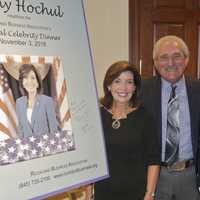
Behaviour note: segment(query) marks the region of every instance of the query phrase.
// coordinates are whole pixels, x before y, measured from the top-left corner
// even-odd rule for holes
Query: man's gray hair
[[[159,39],[155,44],[153,50],[153,60],[157,59],[158,54],[161,44],[163,44],[165,42],[177,42],[178,45],[180,49],[183,53],[185,57],[189,57],[189,50],[185,42],[180,38],[176,36],[172,35],[169,35],[165,36]]]

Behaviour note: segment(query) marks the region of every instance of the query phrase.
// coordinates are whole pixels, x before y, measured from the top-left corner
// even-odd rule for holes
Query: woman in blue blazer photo
[[[19,70],[19,87],[20,91],[23,96],[16,100],[16,110],[18,118],[19,124],[19,135],[22,137],[28,137],[33,135],[38,136],[45,134],[56,133],[59,129],[58,121],[57,121],[54,102],[52,98],[48,96],[42,94],[42,81],[39,74],[33,64],[23,64]]]

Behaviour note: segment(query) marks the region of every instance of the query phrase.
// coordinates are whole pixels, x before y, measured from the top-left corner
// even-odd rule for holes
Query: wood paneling
[[[185,5],[185,1],[181,0],[175,0],[177,1],[172,0],[168,1],[170,0],[154,0],[154,7],[157,8],[162,7],[177,8],[184,8],[186,4]]]

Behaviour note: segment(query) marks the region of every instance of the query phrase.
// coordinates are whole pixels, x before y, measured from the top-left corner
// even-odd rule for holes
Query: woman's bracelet
[[[146,191],[146,194],[150,195],[153,199],[155,196],[155,192],[152,192]]]

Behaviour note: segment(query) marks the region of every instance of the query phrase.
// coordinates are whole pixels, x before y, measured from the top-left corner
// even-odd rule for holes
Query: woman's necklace
[[[112,128],[115,129],[119,129],[121,125],[120,119],[121,120],[122,119],[126,119],[127,117],[127,115],[130,111],[130,107],[127,107],[125,110],[124,114],[123,115],[121,114],[116,115],[116,111],[114,111],[112,107],[111,112],[113,116],[112,119],[113,117]]]
[[[112,123],[112,127],[113,129],[117,129],[120,128],[121,125],[120,120],[121,119],[115,119]]]
[[[127,114],[131,112],[137,108],[132,108],[128,107],[125,112],[125,115],[122,116],[122,115],[118,117],[117,118],[113,109],[108,109],[104,106],[103,106],[108,112],[112,114],[112,120],[113,118],[112,127],[114,129],[119,129],[121,125],[121,124],[120,120],[122,119],[126,119],[127,118]]]

